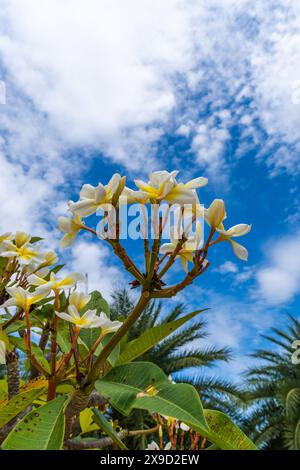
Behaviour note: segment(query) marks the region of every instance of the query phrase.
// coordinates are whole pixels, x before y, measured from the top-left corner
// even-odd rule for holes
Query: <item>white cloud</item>
[[[238,272],[238,266],[234,263],[230,261],[226,261],[217,268],[213,270],[221,274],[234,273],[234,274]]]
[[[263,296],[270,304],[274,305],[286,303],[292,300],[296,295],[300,293],[300,267],[299,263],[300,251],[300,233],[295,235],[286,237],[273,244],[269,249],[268,256],[268,260],[265,266],[258,270],[257,274],[258,290],[258,294]]]
[[[300,77],[300,64],[299,4],[297,0],[258,1],[254,3],[247,0],[215,0],[205,3],[200,0],[185,2],[181,0],[128,0],[122,3],[115,0],[50,0],[38,1],[0,0],[0,50],[7,83],[7,104],[0,117],[0,126],[6,133],[6,149],[15,155],[56,156],[69,149],[82,148],[97,149],[134,170],[154,167],[155,143],[165,131],[174,125],[190,139],[198,164],[204,166],[214,176],[223,177],[232,162],[225,160],[225,151],[228,145],[232,125],[240,125],[244,136],[256,144],[261,140],[255,120],[259,119],[267,135],[267,143],[264,147],[271,151],[274,144],[279,143],[279,149],[266,159],[272,172],[277,172],[283,167],[290,171],[298,159],[300,136],[298,125],[300,106],[293,104],[293,85]]]
[[[114,289],[115,289],[124,285],[124,274],[121,274],[119,270],[113,266],[110,265],[109,260],[111,253],[108,248],[103,245],[103,242],[93,243],[84,240],[82,241],[77,241],[72,248],[72,259],[71,263],[67,265],[69,271],[74,271],[88,274],[88,288],[90,292],[94,290],[99,290],[106,299],[109,299]]]

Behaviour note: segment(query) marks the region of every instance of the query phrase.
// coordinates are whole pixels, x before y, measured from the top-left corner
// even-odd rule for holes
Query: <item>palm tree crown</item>
[[[247,382],[249,389],[248,398],[251,408],[250,417],[246,424],[247,430],[260,448],[275,449],[286,448],[292,450],[300,450],[300,364],[294,364],[291,357],[295,351],[293,347],[293,342],[300,339],[300,322],[293,317],[289,317],[290,323],[286,330],[272,328],[274,334],[270,336],[263,336],[270,344],[270,348],[258,350],[251,356],[261,361],[260,365],[252,368],[247,372]]]

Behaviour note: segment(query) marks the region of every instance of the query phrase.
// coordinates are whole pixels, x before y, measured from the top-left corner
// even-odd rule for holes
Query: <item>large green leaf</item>
[[[50,368],[49,364],[47,360],[44,356],[43,352],[35,343],[31,342],[31,348],[32,352],[37,359],[47,372],[50,373]],[[24,338],[20,338],[12,336],[9,337],[10,343],[11,343],[22,351],[26,353],[26,347]]]
[[[65,422],[64,411],[64,406],[66,399],[64,396],[60,396],[55,399],[38,408],[34,409],[21,420],[10,433],[2,444],[2,448],[6,450],[57,450],[61,449],[63,443]]]
[[[215,444],[222,449],[229,450],[256,450],[256,446],[254,444],[231,420],[228,416],[221,412],[213,410],[204,410],[204,414],[210,429],[209,440]]]
[[[106,419],[104,415],[97,409],[93,409],[94,418],[94,422],[112,439],[114,443],[118,445],[119,448],[123,450],[127,450],[126,446],[119,437],[117,432],[115,430]]]
[[[230,450],[254,450],[255,446],[245,435],[227,416],[222,413],[208,410],[204,411],[198,394],[194,387],[188,384],[171,384],[160,368],[153,364],[145,362],[136,362],[114,367],[104,378],[96,381],[96,387],[104,396],[108,398],[112,406],[125,415],[128,415],[133,408],[144,409],[164,415],[172,417],[185,423],[221,449]]]
[[[113,369],[102,379],[97,381],[96,388],[105,396],[109,398],[111,405],[123,414],[128,415],[132,408],[136,408],[145,409],[165,415],[173,417],[203,431],[208,431],[208,427],[205,420],[201,403],[199,396],[195,389],[191,385],[185,384],[172,384],[167,378],[163,371],[157,366],[151,363],[143,362],[135,362],[119,366]]]
[[[157,326],[147,330],[138,338],[129,342],[124,349],[118,359],[117,364],[118,365],[129,362],[140,356],[147,351],[171,334],[180,327],[194,317],[200,313],[206,310],[205,309],[195,311],[176,320],[168,323]]]
[[[34,380],[33,380],[26,385],[21,388],[19,394],[10,399],[11,400],[6,399],[0,402],[0,429],[4,426],[10,421],[23,411],[34,401],[43,394],[46,389],[48,382],[45,378],[39,378]]]

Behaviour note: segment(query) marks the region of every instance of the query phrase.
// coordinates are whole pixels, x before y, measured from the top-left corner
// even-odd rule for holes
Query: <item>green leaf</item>
[[[58,330],[57,335],[57,342],[61,350],[64,354],[66,354],[70,351],[71,345],[69,334],[69,331],[68,326],[67,324],[66,328],[60,329]]]
[[[0,327],[0,341],[3,341],[7,350],[9,347],[9,339],[6,333],[7,332],[2,331]]]
[[[32,352],[46,371],[50,373],[50,367],[48,362],[46,358],[44,357],[43,352],[35,343],[31,342],[31,348]],[[24,338],[19,338],[12,336],[9,337],[11,343],[15,346],[22,351],[26,353],[26,347]]]
[[[66,264],[59,264],[61,265],[56,265],[55,267],[51,269],[51,272],[55,274],[59,272],[65,265]]]
[[[60,396],[55,399],[38,408],[34,409],[21,420],[10,433],[2,444],[3,450],[58,450],[62,448],[63,443],[65,423],[64,410],[64,405],[67,397]]]
[[[147,351],[157,344],[162,340],[171,334],[180,327],[188,321],[193,318],[207,309],[201,309],[203,310],[198,310],[176,320],[162,325],[156,326],[142,333],[140,337],[134,340],[130,341],[122,352],[118,359],[117,364],[118,365],[129,362],[140,356]]]
[[[99,315],[101,311],[105,313],[105,314],[109,316],[110,315],[110,311],[109,306],[107,302],[98,291],[93,291],[91,294],[91,298],[86,307],[85,310],[96,310]]]
[[[80,412],[79,419],[80,426],[81,428],[82,434],[88,433],[99,429],[98,425],[93,421],[93,410],[90,408],[85,408],[84,410]]]
[[[33,237],[30,239],[30,243],[33,244],[43,240],[43,238],[39,237]]]
[[[194,387],[188,384],[172,384],[167,378],[163,371],[157,366],[151,363],[143,362],[135,362],[129,364],[118,366],[110,371],[104,378],[96,382],[96,388],[105,396],[110,400],[111,405],[123,414],[128,415],[133,408],[145,409],[175,418],[202,432],[208,430],[199,396]]]
[[[30,382],[25,386],[20,389],[20,393],[9,400],[7,399],[0,402],[0,429],[4,426],[10,421],[23,411],[34,401],[43,394],[46,389],[48,382],[45,378],[38,378]]]
[[[204,414],[210,429],[209,440],[215,444],[220,448],[224,450],[256,450],[256,446],[254,444],[231,420],[228,416],[221,412],[213,410],[204,410]]]
[[[104,415],[97,409],[94,409],[93,412],[94,418],[94,422],[112,439],[115,444],[117,444],[120,449],[124,450],[128,450],[124,443],[122,441],[119,437],[118,434],[106,419]]]
[[[204,411],[198,394],[194,387],[188,384],[171,384],[161,369],[153,364],[145,362],[134,362],[115,367],[102,379],[96,381],[96,387],[104,396],[108,398],[112,406],[125,415],[128,415],[133,408],[142,409],[172,417],[183,422],[214,444],[225,450],[253,450],[257,448],[245,435],[227,416],[222,413],[208,410]]]
[[[80,332],[80,338],[83,342],[87,348],[87,350],[90,350],[92,346],[99,337],[101,333],[101,328],[82,328]]]
[[[24,330],[26,327],[26,322],[21,320],[17,320],[10,324],[5,330],[6,333],[8,334],[13,333],[20,330]],[[33,319],[31,322],[31,326],[34,327],[40,327],[41,325],[40,321],[37,321]]]

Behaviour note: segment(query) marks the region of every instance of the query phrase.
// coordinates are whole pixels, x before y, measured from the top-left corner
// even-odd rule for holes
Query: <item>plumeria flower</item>
[[[110,321],[104,313],[102,313],[98,316],[96,310],[87,310],[81,317],[77,309],[74,305],[69,305],[68,309],[68,313],[62,312],[56,312],[56,315],[61,318],[74,324],[78,328],[102,328],[102,335],[106,334],[110,332],[115,331],[121,326],[122,322],[113,321],[115,322]]]
[[[148,202],[149,198],[148,194],[145,192],[140,190],[136,191],[133,190],[127,187],[125,187],[121,195],[120,200],[120,204],[127,203],[125,204],[129,204],[136,203],[145,204]]]
[[[185,184],[176,182],[176,177],[179,171],[174,171],[170,173],[166,171],[158,171],[150,174],[148,183],[141,180],[135,180],[135,184],[140,190],[148,195],[149,199],[158,201],[165,200],[169,202],[183,204],[188,204],[193,203],[195,196],[195,189],[204,186],[208,181],[204,178],[197,178]]]
[[[210,206],[205,212],[205,219],[208,224],[211,228],[211,229],[216,230],[220,225],[226,217],[226,215],[225,204],[223,200],[219,199],[215,199]]]
[[[52,290],[56,291],[69,289],[76,285],[79,282],[84,282],[84,275],[77,273],[72,273],[65,277],[66,278],[61,278],[57,277],[54,273],[50,273],[50,281],[47,281],[43,278],[35,274],[28,276],[28,283],[35,286],[39,286],[48,287],[50,292]]]
[[[198,250],[202,243],[202,227],[199,221],[196,224],[196,231],[195,235],[189,238],[182,246],[180,250],[177,255],[180,259],[183,266],[185,272],[188,272],[188,262],[193,262],[194,254],[195,251]],[[160,251],[161,254],[171,254],[176,248],[178,243],[178,239],[172,238],[170,243],[166,243],[161,246]]]
[[[8,294],[10,295],[10,299],[8,299],[5,303],[0,306],[4,308],[8,307],[13,306],[19,307],[28,312],[31,305],[38,302],[48,296],[50,292],[49,288],[45,286],[38,287],[33,293],[26,290],[21,287],[9,287],[6,289]]]
[[[85,217],[89,216],[93,214],[103,205],[112,203],[113,197],[117,190],[118,190],[121,179],[120,175],[116,173],[112,177],[107,185],[102,185],[100,182],[97,187],[93,187],[92,185],[88,184],[84,184],[80,192],[80,198],[78,202],[70,202],[69,208],[72,212],[80,217]]]
[[[13,236],[11,232],[7,232],[1,235],[0,236],[0,246],[3,241],[12,240],[13,238]]]
[[[184,423],[182,421],[180,424],[180,429],[186,432],[190,430],[190,427]]]
[[[43,255],[44,257],[44,259],[42,263],[41,262],[41,267],[44,267],[51,266],[57,263],[58,261],[58,256],[56,252],[52,251],[48,251]]]
[[[0,364],[5,364],[6,362],[6,346],[4,342],[5,341],[0,340]]]
[[[72,218],[62,216],[58,218],[58,227],[60,231],[65,232],[65,234],[62,239],[61,238],[60,244],[62,248],[65,248],[71,245],[75,239],[80,230],[82,229],[84,225],[82,221],[82,218],[76,214],[74,214]]]
[[[6,240],[2,244],[2,249],[5,251],[2,251],[1,256],[11,258],[17,258],[20,264],[28,265],[32,262],[41,262],[43,259],[43,255],[39,251],[39,250],[29,243],[32,236],[24,232],[16,232],[14,242]]]
[[[238,258],[244,261],[248,261],[248,252],[246,248],[240,244],[231,239],[232,238],[239,237],[245,235],[251,231],[251,225],[245,224],[239,224],[234,226],[227,230],[225,230],[222,223],[217,230],[219,232],[221,240],[227,241],[230,243],[235,254]]]
[[[75,291],[75,292],[72,293],[69,298],[69,304],[75,307],[79,313],[86,305],[87,305],[91,298],[91,296],[89,295],[85,295],[84,293]]]
[[[145,450],[160,450],[160,448],[156,442],[155,441],[151,441],[147,446]],[[164,450],[171,450],[172,448],[172,444],[173,443],[169,442],[165,445]]]

